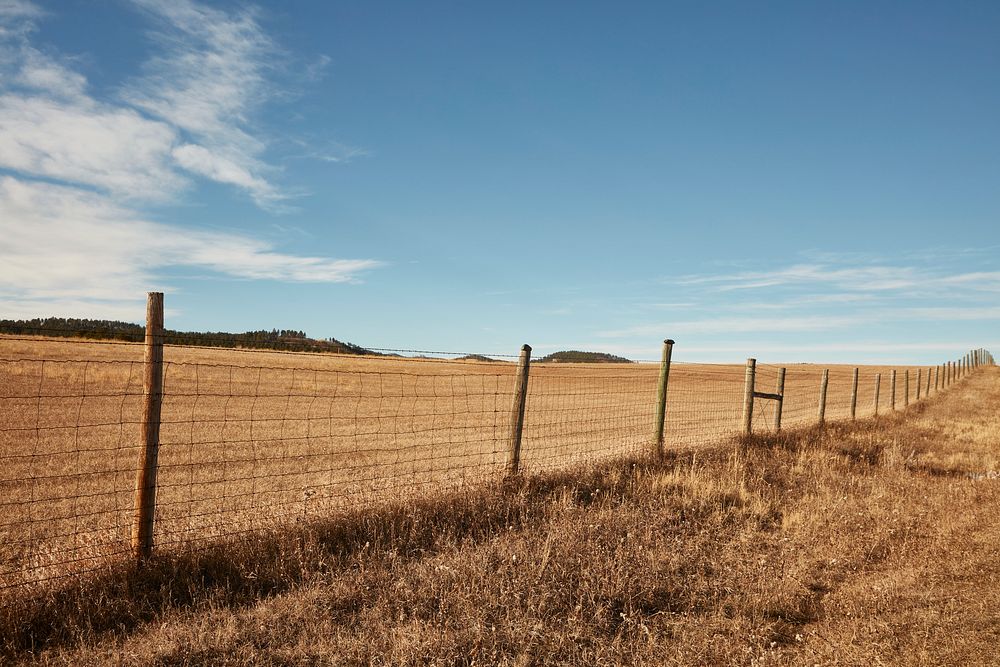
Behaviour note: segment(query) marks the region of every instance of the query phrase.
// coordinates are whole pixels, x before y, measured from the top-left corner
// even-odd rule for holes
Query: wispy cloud
[[[265,242],[236,234],[190,230],[145,220],[134,211],[111,202],[108,198],[76,188],[0,177],[0,219],[18,221],[16,225],[4,225],[5,242],[0,246],[0,305],[8,315],[26,315],[53,301],[94,301],[96,308],[117,308],[145,291],[163,286],[159,270],[179,266],[205,268],[232,277],[246,279],[268,279],[292,282],[352,282],[362,272],[379,266],[374,260],[342,260],[295,256],[278,252]]]
[[[856,317],[803,316],[799,317],[720,317],[639,325],[622,329],[599,332],[595,335],[604,338],[616,338],[692,334],[738,334],[758,332],[782,332],[827,331],[857,325],[860,319]]]
[[[266,144],[249,131],[250,119],[257,108],[273,94],[265,74],[268,61],[275,55],[276,47],[260,27],[252,10],[246,9],[228,13],[183,0],[166,3],[152,0],[132,0],[157,21],[157,31],[152,34],[165,50],[146,64],[144,75],[129,82],[122,91],[123,100],[178,129],[191,141],[174,149],[173,155],[181,166],[199,175],[246,190],[258,205],[269,208],[288,196],[266,179],[265,173],[274,169],[258,159]]]
[[[53,308],[93,304],[92,313],[117,314],[130,307],[137,293],[162,286],[162,276],[171,266],[199,267],[233,278],[309,282],[354,282],[361,273],[380,265],[376,260],[309,257],[279,252],[268,243],[245,235],[202,231],[148,220],[140,209],[145,202],[168,203],[177,200],[198,177],[233,186],[249,195],[263,209],[275,209],[288,194],[268,179],[276,170],[261,161],[267,143],[253,134],[251,120],[256,110],[274,93],[266,77],[266,61],[276,51],[250,9],[227,13],[184,0],[169,3],[135,0],[156,22],[155,40],[161,49],[138,77],[126,82],[117,98],[100,99],[90,92],[86,78],[57,54],[33,46],[36,24],[46,13],[28,0],[0,0],[0,167],[10,174],[0,177],[0,305],[9,316],[53,313]]]
[[[839,268],[821,264],[798,264],[787,268],[764,272],[746,272],[706,276],[688,276],[676,281],[683,285],[703,285],[710,286],[719,291],[746,290],[788,285],[801,286],[820,284],[832,285],[841,289],[867,291],[898,290],[916,285],[918,277],[912,267],[878,266],[858,266]]]

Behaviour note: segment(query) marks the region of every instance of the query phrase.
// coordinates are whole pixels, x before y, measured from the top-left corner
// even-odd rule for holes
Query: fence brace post
[[[742,430],[745,435],[752,434],[752,423],[754,402],[755,380],[755,373],[756,359],[752,358],[748,358],[746,363],[745,380],[745,389],[742,419]]]
[[[853,422],[856,418],[856,409],[858,392],[859,368],[855,367],[852,374],[852,385],[850,409],[850,417]]]
[[[143,407],[140,436],[143,444],[139,459],[134,500],[135,514],[132,535],[132,545],[135,558],[140,563],[151,557],[153,548],[153,536],[156,501],[156,484],[163,383],[163,292],[150,292],[147,296],[147,308],[144,352]]]
[[[670,367],[671,363],[672,349],[675,342],[671,339],[666,339],[663,343],[657,398],[656,420],[654,434],[656,450],[656,455],[661,459],[665,453],[664,443],[665,415]]]
[[[819,424],[823,425],[825,421],[825,416],[827,392],[829,375],[829,369],[824,369],[821,378],[820,393],[818,411],[818,416]]]
[[[786,368],[783,367],[779,369],[776,384],[776,395],[777,395],[774,418],[774,428],[775,432],[780,432],[783,407],[783,402],[785,387],[785,382]]]
[[[525,343],[521,348],[518,364],[511,418],[511,430],[508,450],[507,475],[512,476],[517,475],[519,471],[520,455],[527,394],[531,347]]]

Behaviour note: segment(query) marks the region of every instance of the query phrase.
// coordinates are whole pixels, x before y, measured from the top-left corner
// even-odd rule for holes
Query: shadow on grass
[[[411,559],[435,552],[440,545],[462,540],[476,540],[543,520],[550,499],[569,493],[576,503],[587,504],[601,492],[627,497],[634,477],[649,470],[682,464],[685,455],[677,454],[660,461],[634,459],[531,476],[520,476],[478,486],[401,500],[388,505],[342,511],[332,516],[297,522],[282,529],[254,533],[186,550],[158,554],[141,566],[122,562],[73,579],[69,584],[0,599],[0,662],[60,645],[93,640],[105,635],[124,635],[174,609],[204,606],[240,608],[289,590],[299,584],[376,555]]]

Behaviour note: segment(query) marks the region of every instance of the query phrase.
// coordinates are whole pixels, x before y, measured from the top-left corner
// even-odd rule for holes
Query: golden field
[[[285,353],[166,346],[155,540],[159,549],[200,544],[225,536],[309,518],[335,507],[371,505],[427,489],[470,484],[502,474],[509,436],[515,365],[511,363]],[[128,553],[142,406],[142,346],[137,344],[0,337],[0,592],[93,569]],[[522,447],[522,468],[534,472],[602,458],[640,455],[651,448],[659,366],[643,364],[532,364]],[[683,450],[714,444],[739,431],[744,388],[744,366],[740,365],[673,364],[667,408],[666,447]],[[821,365],[793,365],[787,368],[783,426],[792,427],[816,422]],[[873,414],[874,374],[882,373],[879,413],[891,412],[889,367],[865,366],[860,370],[858,418]],[[852,367],[831,365],[826,419],[848,417]],[[758,433],[771,429],[774,403],[756,400],[754,428]],[[757,372],[757,391],[773,392],[778,367],[760,365]],[[916,368],[898,367],[897,407],[903,408],[903,370],[911,372],[909,402],[916,402]],[[927,368],[921,370],[921,396],[925,395]]]

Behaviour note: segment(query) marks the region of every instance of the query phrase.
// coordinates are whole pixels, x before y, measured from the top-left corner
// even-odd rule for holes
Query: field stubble
[[[515,366],[511,363],[276,353],[166,346],[155,538],[158,548],[191,547],[235,535],[301,521],[345,507],[372,507],[411,494],[483,482],[501,475],[507,452]],[[142,351],[141,345],[0,337],[0,592],[97,570],[127,554],[140,435]],[[659,368],[654,364],[535,364],[531,367],[522,454],[524,470],[537,472],[600,459],[642,455],[650,447]],[[685,450],[706,446],[734,434],[739,427],[744,383],[743,365],[674,364],[671,372],[666,431],[667,448]],[[783,424],[790,427],[815,422],[821,366],[798,365],[787,368]],[[845,418],[849,408],[851,367],[830,366],[827,419]],[[890,411],[888,367],[862,367],[857,416],[873,413],[873,374],[883,373],[879,412]],[[771,429],[773,402],[756,401],[754,431]],[[758,366],[758,389],[773,392],[778,367]],[[916,377],[909,384],[914,401]]]

